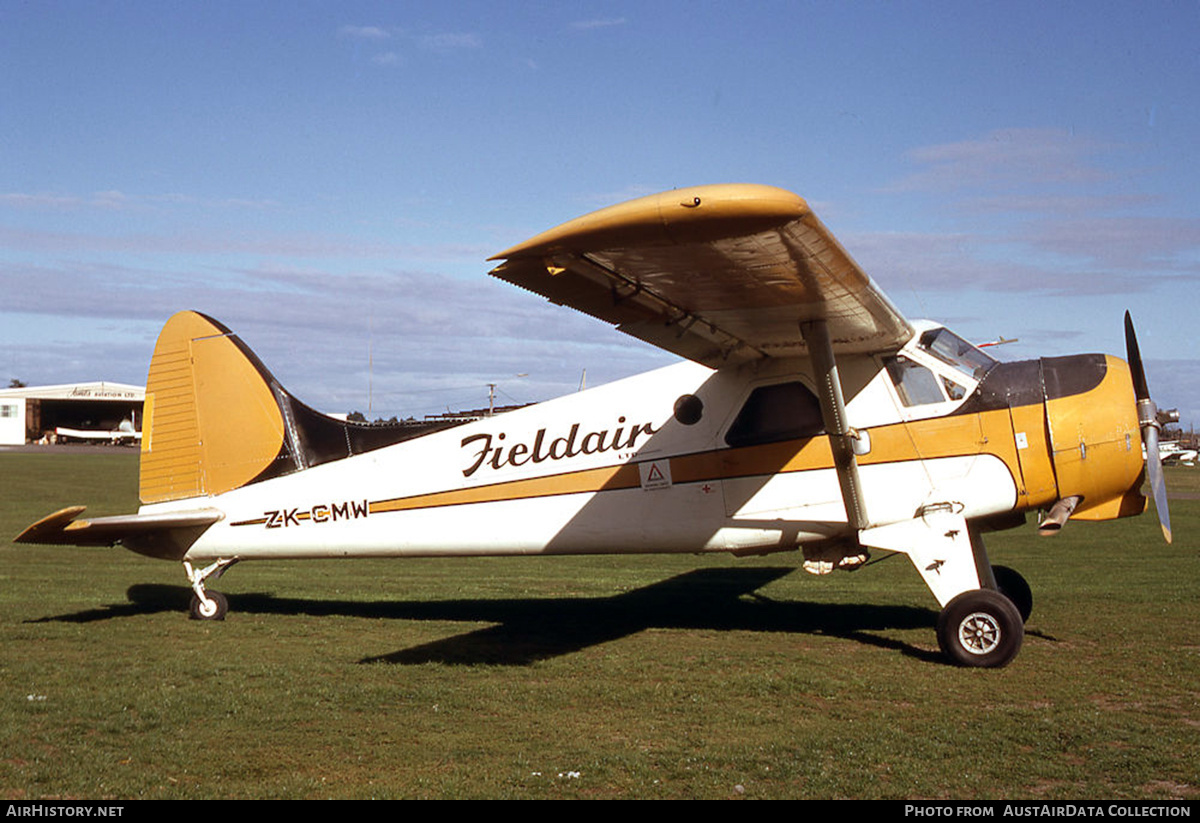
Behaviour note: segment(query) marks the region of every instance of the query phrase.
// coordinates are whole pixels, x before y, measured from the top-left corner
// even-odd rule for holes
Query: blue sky
[[[383,417],[483,405],[492,382],[505,402],[543,399],[576,389],[585,368],[589,386],[670,362],[671,358],[585,317],[487,278],[486,257],[573,216],[622,200],[678,186],[722,182],[762,182],[799,192],[905,314],[942,320],[970,339],[1020,338],[999,351],[1007,360],[1088,351],[1123,352],[1122,312],[1133,310],[1155,398],[1200,423],[1200,361],[1194,333],[1200,260],[1200,5],[1189,3],[762,2],[758,3],[0,2],[0,382],[51,383],[98,379],[142,383],[158,328],[174,310],[197,308],[233,327],[294,394],[327,412],[371,408]]]

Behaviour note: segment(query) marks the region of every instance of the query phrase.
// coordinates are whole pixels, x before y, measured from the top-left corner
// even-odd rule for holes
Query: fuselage
[[[686,362],[600,387],[227,491],[208,501],[225,515],[192,544],[184,559],[548,554],[727,551],[749,553],[796,548],[799,543],[852,537],[807,359],[776,359],[717,370]],[[870,526],[909,520],[927,511],[950,510],[972,521],[1012,524],[1024,510],[1047,508],[1067,495],[1081,498],[1074,517],[1104,519],[1141,512],[1141,445],[1128,370],[1120,359],[1095,354],[998,364],[939,327],[923,323],[911,343],[895,356],[849,355],[839,360],[850,426],[864,434],[857,458]],[[144,506],[143,513],[184,509],[195,500]]]

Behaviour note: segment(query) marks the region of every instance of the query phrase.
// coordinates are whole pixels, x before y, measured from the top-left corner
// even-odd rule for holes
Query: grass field
[[[22,548],[6,542],[28,523],[66,503],[91,502],[93,515],[135,510],[137,455],[118,452],[75,456],[0,453],[0,792],[6,798],[834,798],[1075,799],[1200,797],[1200,612],[1197,602],[1199,500],[1173,500],[1174,546],[1163,545],[1153,515],[1112,524],[1070,523],[1057,539],[1037,539],[1031,526],[989,537],[992,560],[1020,569],[1034,588],[1035,604],[1021,655],[1005,670],[964,670],[945,664],[935,641],[936,604],[903,556],[818,579],[800,572],[795,554],[745,560],[721,557],[635,557],[281,562],[238,565],[214,587],[228,594],[232,612],[225,623],[189,622],[182,568],[117,549]],[[1168,470],[1172,491],[1200,492],[1200,469]]]

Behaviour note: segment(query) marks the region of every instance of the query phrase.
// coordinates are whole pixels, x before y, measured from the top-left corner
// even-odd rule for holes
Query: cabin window
[[[981,380],[992,367],[996,365],[997,361],[945,328],[936,328],[922,334],[919,343],[921,348],[975,380]]]
[[[0,404],[0,418],[15,418],[17,415],[17,405],[13,404]]]
[[[703,404],[699,397],[690,394],[686,394],[679,397],[676,401],[673,408],[673,415],[676,420],[684,425],[693,425],[699,422],[703,413]]]
[[[747,446],[815,436],[824,432],[819,401],[809,389],[798,381],[754,388],[725,436],[726,443],[733,447]]]
[[[967,393],[965,388],[949,378],[943,376],[941,380],[946,393],[950,400],[955,401],[963,399]]]
[[[939,380],[932,371],[904,356],[897,356],[886,359],[886,367],[902,403],[906,406],[914,406],[945,402],[946,398],[939,387]]]

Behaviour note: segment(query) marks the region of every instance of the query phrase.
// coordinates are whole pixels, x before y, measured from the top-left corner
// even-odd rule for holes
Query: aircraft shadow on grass
[[[234,613],[356,617],[376,619],[488,622],[495,625],[390,653],[363,658],[360,663],[418,664],[432,662],[456,665],[524,665],[578,651],[650,628],[732,630],[828,635],[895,650],[924,659],[940,660],[941,654],[873,633],[891,629],[929,628],[938,616],[932,609],[907,606],[839,604],[775,600],[755,593],[758,589],[792,572],[794,568],[767,567],[750,569],[699,569],[611,597],[580,597],[417,601],[359,601],[280,598],[268,593],[227,594]],[[189,587],[157,584],[138,584],[127,589],[129,602],[35,621],[87,622],[155,613],[186,611],[192,592]]]

